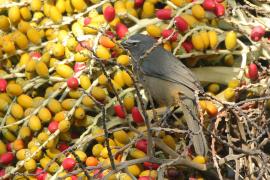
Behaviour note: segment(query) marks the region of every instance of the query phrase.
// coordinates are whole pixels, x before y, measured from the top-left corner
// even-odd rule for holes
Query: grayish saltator
[[[130,36],[127,40],[122,41],[122,46],[129,51],[131,56],[133,65],[138,76],[140,82],[145,88],[149,90],[152,97],[160,106],[171,106],[179,102],[179,94],[181,94],[181,102],[185,105],[182,110],[189,129],[192,133],[192,140],[194,147],[196,153],[200,155],[206,155],[208,151],[207,143],[203,132],[200,127],[195,99],[195,91],[203,91],[202,87],[192,72],[179,60],[170,52],[166,51],[161,45],[157,45],[157,41],[149,36],[140,34]]]

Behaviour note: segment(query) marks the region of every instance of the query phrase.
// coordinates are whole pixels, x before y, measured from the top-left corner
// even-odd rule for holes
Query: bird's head
[[[124,48],[128,50],[131,54],[133,61],[137,61],[141,59],[139,58],[144,55],[146,51],[152,47],[156,42],[157,41],[153,38],[149,36],[141,34],[137,34],[133,35],[126,40],[122,41],[121,44]]]

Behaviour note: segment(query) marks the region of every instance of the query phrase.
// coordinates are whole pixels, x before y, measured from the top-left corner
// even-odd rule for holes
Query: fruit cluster
[[[229,5],[227,0],[171,0],[166,2],[158,0],[60,0],[52,1],[32,0],[30,1],[12,2],[0,4],[0,121],[0,130],[1,134],[0,147],[0,178],[27,179],[34,179],[43,180],[47,178],[54,179],[61,177],[74,180],[91,176],[101,179],[107,175],[111,179],[132,180],[132,176],[142,180],[157,179],[158,169],[162,163],[148,161],[147,148],[148,142],[146,125],[139,96],[135,93],[136,88],[131,66],[131,60],[127,52],[121,47],[120,42],[131,34],[138,33],[143,33],[162,40],[162,46],[184,61],[188,67],[195,67],[199,65],[206,65],[235,66],[235,57],[240,55],[233,51],[240,51],[243,47],[237,38],[239,33],[232,30],[221,29],[220,25],[226,14],[226,9]],[[236,89],[245,83],[232,78],[232,73],[227,81],[218,83],[205,79],[207,92],[224,100],[232,102],[236,100]],[[179,152],[179,143],[187,140],[164,130],[153,133],[154,138],[162,140],[155,142],[154,149],[158,157],[162,159],[171,157],[163,150]],[[169,179],[177,179],[184,172],[187,177],[201,178],[200,173],[195,173],[180,166],[170,166],[166,171],[165,176]],[[205,117],[209,119],[218,116],[218,105],[208,100],[201,100],[199,104]],[[255,82],[259,80],[260,74],[257,64],[252,63],[247,67],[246,82]],[[255,26],[250,29],[250,40],[256,42],[261,41],[266,33],[263,26]],[[205,165],[207,157],[196,156],[190,147],[187,159],[195,164]],[[111,167],[113,158],[115,165],[124,169],[114,174]],[[105,118],[109,133],[103,127],[103,107],[106,112]],[[143,99],[147,104],[148,100],[144,95]],[[150,115],[150,109],[145,112]],[[86,176],[85,169],[89,172]],[[224,52],[220,56],[219,51]],[[78,173],[69,174],[74,171]]]

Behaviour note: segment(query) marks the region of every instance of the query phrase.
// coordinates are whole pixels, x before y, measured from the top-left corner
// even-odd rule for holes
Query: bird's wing
[[[158,47],[153,50],[148,56],[144,58],[141,67],[141,69],[144,74],[165,80],[180,84],[185,86],[194,91],[197,90],[203,90],[199,82],[192,72],[180,61],[169,52],[162,48],[163,47]]]

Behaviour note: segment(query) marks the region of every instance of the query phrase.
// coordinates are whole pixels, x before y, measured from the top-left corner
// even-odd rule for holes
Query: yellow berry
[[[133,94],[131,93],[128,94],[124,97],[123,102],[124,106],[129,113],[134,106],[135,104],[135,99]]]
[[[153,177],[151,178],[156,179],[158,175],[157,171],[155,170],[146,170],[142,172],[141,173],[139,176],[139,177],[148,176]]]
[[[2,15],[0,17],[0,29],[4,31],[8,31],[10,28],[10,24],[9,20],[6,16]]]
[[[82,107],[78,107],[75,111],[74,113],[74,117],[77,119],[80,119],[81,120],[85,118],[85,111]]]
[[[62,44],[58,43],[57,42],[54,46],[53,50],[53,54],[56,58],[60,58],[64,56],[65,54],[65,48]]]
[[[234,80],[230,80],[228,83],[228,87],[230,88],[234,88],[232,89],[239,87],[240,85],[240,81],[236,79],[232,79]]]
[[[122,130],[118,130],[120,131],[116,131],[113,133],[114,139],[123,144],[126,144],[130,141],[128,136],[126,132]]]
[[[204,49],[204,43],[202,38],[199,33],[194,33],[192,36],[192,43],[195,49],[201,51]]]
[[[64,78],[68,78],[72,76],[74,72],[73,71],[71,67],[65,64],[59,64],[58,66],[57,64],[56,71],[60,76]]]
[[[92,149],[92,153],[95,157],[99,157],[101,152],[104,147],[100,144],[95,144],[97,145],[94,145]]]
[[[30,6],[32,11],[40,11],[42,6],[42,1],[40,0],[32,0]]]
[[[66,110],[70,110],[72,107],[73,109],[73,107],[75,104],[76,100],[72,99],[65,99],[61,104],[62,108]]]
[[[205,157],[204,157],[200,155],[199,155],[195,157],[192,161],[199,164],[205,164],[206,162],[206,161]]]
[[[207,49],[208,48],[210,43],[208,33],[205,31],[200,31],[199,34],[200,35],[202,39],[204,44],[204,48]]]
[[[84,11],[87,7],[87,5],[84,0],[71,0],[71,3],[74,8],[78,11],[80,12]]]
[[[61,122],[60,120],[59,127],[58,125],[60,132],[67,132],[70,128],[71,124],[70,124],[69,120],[62,120]]]
[[[216,32],[211,30],[212,31],[208,31],[208,34],[210,46],[212,49],[215,49],[218,43],[218,39],[217,34]]]
[[[24,111],[21,105],[14,103],[11,105],[11,115],[17,119],[21,119],[24,115]]]
[[[50,9],[50,20],[51,18],[53,22],[56,23],[60,23],[62,20],[62,15],[60,11],[59,11],[57,7],[53,6],[51,6]]]
[[[27,32],[27,36],[30,41],[36,45],[39,45],[41,42],[41,36],[39,32],[35,29],[34,28],[30,28]]]
[[[31,158],[32,159],[27,160],[24,164],[24,167],[27,171],[31,172],[35,170],[37,166],[36,163],[36,161],[35,160]]]
[[[18,30],[23,33],[26,34],[29,28],[30,30],[31,26],[32,25],[28,24],[30,23],[22,20],[18,23]]]
[[[5,53],[10,54],[14,54],[16,50],[15,46],[13,41],[8,40],[3,42],[3,47],[2,47]]]
[[[19,22],[21,18],[20,15],[20,11],[18,6],[14,6],[10,8],[9,8],[8,12],[8,16],[11,22],[15,24]]]
[[[19,104],[24,108],[29,108],[33,107],[33,99],[29,96],[25,94],[20,95],[17,99],[18,104]]]
[[[98,82],[99,84],[104,86],[107,85],[108,81],[107,77],[103,74],[101,74],[98,78]]]
[[[96,136],[95,140],[101,143],[105,141],[104,130],[100,128],[97,127],[92,130],[92,134],[93,136],[97,135],[101,135],[97,137]]]
[[[65,0],[57,0],[56,5],[56,6],[60,13],[64,13],[66,10],[65,4]]]
[[[27,49],[28,47],[28,40],[26,36],[21,32],[20,31],[16,31],[14,34],[14,36],[13,36],[15,44],[21,49]]]
[[[199,23],[195,17],[189,14],[182,14],[181,17],[187,22],[190,27],[192,27]]]
[[[10,142],[12,142],[16,140],[16,137],[7,129],[2,129],[2,134],[4,138],[5,139]]]
[[[38,131],[42,128],[41,121],[38,116],[34,116],[36,115],[32,116],[31,116],[28,122],[28,124],[29,128],[33,131]]]
[[[208,87],[208,91],[214,94],[216,94],[220,91],[220,87],[219,84],[215,83],[211,83]]]
[[[133,81],[129,74],[124,70],[122,72],[122,77],[124,81],[125,84],[129,87],[133,85]]]
[[[104,90],[105,89],[103,89],[99,87],[93,87],[92,91],[91,92],[92,96],[97,100],[100,101],[104,101],[106,98],[106,94]]]
[[[20,14],[23,19],[27,21],[31,20],[32,16],[30,9],[27,7],[22,7],[20,10]]]
[[[136,177],[138,177],[140,175],[141,171],[140,167],[138,165],[134,164],[135,165],[128,166],[128,170],[130,173]]]
[[[6,88],[7,93],[11,96],[18,96],[22,94],[23,93],[23,89],[22,89],[21,85],[14,83],[12,84],[8,84],[7,89]]]
[[[17,132],[19,128],[20,127],[16,124],[13,123],[16,123],[16,118],[15,120],[12,116],[8,116],[6,120],[6,125],[9,125],[14,124],[12,126],[8,127],[8,130],[13,131],[11,132],[17,133]]]
[[[201,5],[197,4],[193,6],[192,7],[192,14],[195,18],[199,19],[203,19],[205,16],[205,11]]]
[[[175,150],[176,146],[176,143],[174,139],[171,135],[167,135],[163,137],[163,142],[168,145],[171,149]]]
[[[47,106],[50,111],[54,113],[57,113],[61,111],[62,109],[60,102],[55,99],[50,99],[50,101],[49,101]]]
[[[233,89],[229,87],[230,88],[227,88],[224,92],[224,98],[228,101],[233,101],[235,96],[235,92],[234,89]]]
[[[233,31],[229,31],[231,32],[227,32],[225,38],[225,45],[226,49],[231,50],[235,48],[237,44],[237,36],[235,32]]]
[[[6,145],[2,142],[4,141],[0,140],[0,155],[1,155],[7,152]]]
[[[114,76],[114,80],[120,87],[121,89],[124,85],[124,82],[122,74],[122,70],[121,72],[120,70],[116,72]]]
[[[146,155],[144,152],[138,149],[134,148],[132,148],[129,153],[129,154],[132,158],[137,159],[145,157]]]
[[[96,53],[97,57],[102,59],[107,60],[111,58],[111,55],[108,49],[101,45],[98,45],[97,50],[96,48]]]
[[[51,112],[46,108],[44,107],[40,109],[38,113],[38,117],[39,117],[41,121],[45,123],[50,122],[50,121],[52,117]]]
[[[141,17],[144,18],[150,18],[154,16],[155,9],[154,4],[148,1],[147,1],[145,2],[144,2],[143,6],[142,13]]]
[[[130,63],[130,59],[128,55],[120,55],[119,57],[118,55],[117,62],[117,63],[123,65],[124,66],[128,66]]]
[[[147,26],[146,29],[147,33],[151,36],[156,38],[161,36],[161,31],[160,27],[156,26],[158,25],[151,24]]]
[[[87,107],[89,108],[93,108],[94,104],[93,100],[88,96],[84,96],[82,100],[82,104]]]
[[[35,69],[37,73],[40,77],[45,77],[43,78],[48,77],[49,73],[48,67],[47,66],[44,62],[40,61],[41,62],[36,63]]]
[[[23,139],[26,139],[30,137],[31,135],[31,131],[29,127],[25,126],[21,127],[21,128],[19,132],[19,136]]]
[[[5,99],[1,99],[0,97],[0,111],[4,112],[7,111],[8,107],[8,103]]]
[[[80,81],[80,85],[83,89],[87,90],[90,86],[91,84],[90,78],[86,75],[81,75],[79,79]]]

